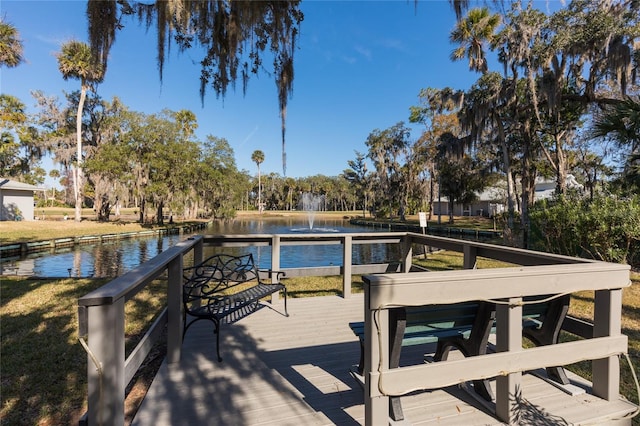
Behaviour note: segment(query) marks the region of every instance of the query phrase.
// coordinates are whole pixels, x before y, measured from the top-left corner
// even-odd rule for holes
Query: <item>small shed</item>
[[[0,178],[0,221],[27,220],[34,220],[34,191],[44,191],[44,189],[33,185],[4,178]]]

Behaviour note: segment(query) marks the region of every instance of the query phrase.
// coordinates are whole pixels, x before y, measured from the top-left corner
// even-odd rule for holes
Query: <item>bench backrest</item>
[[[452,328],[461,328],[467,326],[472,326],[475,322],[479,306],[479,302],[467,302],[463,303],[459,303],[440,305],[431,305],[406,307],[406,326],[414,331],[425,330],[434,330]],[[541,322],[546,316],[551,302],[547,301],[542,301],[539,303],[531,303],[538,299],[546,299],[548,295],[532,298],[525,298],[525,303],[523,307],[523,319],[527,321]],[[559,319],[564,320],[564,314]],[[529,328],[533,325],[529,323]]]
[[[406,308],[406,315],[407,327],[418,326],[422,325],[433,329],[440,328],[450,328],[474,324],[478,309],[478,303],[474,302],[467,303],[460,303],[445,305],[429,305]]]
[[[225,254],[217,254],[208,258],[198,265],[189,268],[185,268],[183,275],[184,279],[183,292],[184,302],[186,303],[192,300],[224,293],[227,289],[246,283],[259,281],[258,269],[251,254],[236,256]]]

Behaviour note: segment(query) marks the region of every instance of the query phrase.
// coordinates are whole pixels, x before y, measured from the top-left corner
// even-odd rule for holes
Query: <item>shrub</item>
[[[531,248],[556,253],[620,263],[627,263],[637,267],[640,260],[640,196],[622,198],[610,195],[597,195],[592,201],[574,196],[559,197],[553,200],[537,202],[530,213],[531,223]]]

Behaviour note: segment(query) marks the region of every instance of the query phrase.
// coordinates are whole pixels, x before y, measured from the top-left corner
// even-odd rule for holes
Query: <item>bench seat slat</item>
[[[273,293],[284,289],[284,285],[280,284],[265,284],[261,283],[252,287],[231,295],[227,295],[200,308],[205,312],[220,319],[229,314],[257,302],[261,299],[270,295]]]

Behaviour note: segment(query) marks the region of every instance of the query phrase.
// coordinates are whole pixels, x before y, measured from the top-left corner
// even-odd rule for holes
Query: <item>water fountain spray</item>
[[[313,229],[314,222],[316,213],[320,208],[321,204],[323,200],[324,196],[320,195],[316,195],[311,193],[303,193],[301,201],[302,203],[302,208],[307,214],[309,229]]]

